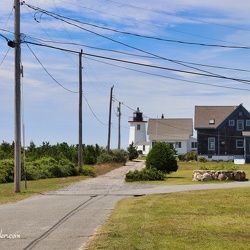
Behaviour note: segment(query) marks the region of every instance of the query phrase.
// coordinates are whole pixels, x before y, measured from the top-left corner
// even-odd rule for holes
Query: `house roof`
[[[195,120],[194,127],[195,129],[204,128],[215,128],[219,126],[233,111],[239,107],[240,106],[195,106]]]
[[[149,119],[148,122],[148,130],[147,134],[149,135],[149,141],[156,140],[173,141],[184,140],[188,140],[191,135],[192,137],[193,133],[193,122],[192,118],[188,118],[168,119],[161,118],[157,119]]]

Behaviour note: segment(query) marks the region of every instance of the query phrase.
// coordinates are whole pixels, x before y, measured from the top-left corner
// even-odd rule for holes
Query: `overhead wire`
[[[219,23],[211,22],[197,19],[184,16],[179,16],[175,14],[168,13],[166,12],[153,10],[151,7],[151,9],[143,7],[141,7],[134,5],[126,3],[122,3],[117,1],[111,0],[107,0],[105,1],[111,2],[122,5],[127,6],[138,9],[144,10],[150,12],[156,13],[159,14],[166,15],[179,18],[193,21],[201,23],[209,24],[223,27],[240,30],[249,31],[250,31],[249,29],[232,26]]]
[[[234,87],[217,85],[213,84],[203,83],[200,82],[187,80],[178,78],[163,76],[159,74],[146,72],[144,71],[132,69],[126,67],[120,66],[117,67],[120,67],[126,69],[155,76],[171,79],[185,82],[189,82],[198,84],[216,87],[231,89],[240,90],[250,91],[247,89]],[[144,64],[134,62],[123,60],[106,57],[95,55],[83,52],[82,54],[87,56],[91,56],[103,59],[105,59],[122,62],[126,63],[133,64],[141,66],[157,68],[169,70],[171,70],[184,73],[188,73],[197,75],[208,76],[208,77],[211,75],[206,75],[195,72],[189,72],[173,69],[162,67],[155,66]],[[26,41],[25,43],[41,46],[45,46],[50,48],[62,50],[62,48],[58,48],[53,46],[41,44],[34,43],[32,42],[28,42]],[[250,81],[245,79],[236,79],[239,80],[243,83],[248,84],[250,84]],[[79,53],[76,51],[66,49],[64,50],[73,53]],[[229,78],[225,78],[224,79],[229,80],[233,80],[235,79]],[[113,66],[117,66],[118,65],[107,63],[105,64],[109,64]],[[211,77],[217,77],[212,75]],[[222,77],[218,77],[216,78],[220,78]]]
[[[138,54],[116,50],[103,48],[91,46],[85,44],[79,43],[74,43],[63,41],[45,40],[37,37],[31,36],[26,34],[26,37],[31,39],[34,40],[40,41],[46,43],[55,42],[56,44],[65,45],[72,45],[84,47],[95,50],[98,50],[108,52],[112,52],[120,54],[144,58],[160,60],[162,58],[158,58],[153,56]],[[174,60],[178,62],[188,64],[204,67],[206,67],[218,69],[222,69],[235,71],[250,72],[250,70],[237,68],[227,67],[225,67],[217,65],[212,65],[197,63],[180,60],[173,59],[167,58],[169,60]]]
[[[149,23],[140,22],[130,18],[126,18],[116,15],[102,11],[90,8],[78,4],[67,2],[69,1],[61,1],[68,4],[76,6],[89,10],[99,13],[101,13],[110,16],[115,17],[135,23],[146,24],[144,25],[160,28],[165,28],[164,26],[156,25]],[[197,37],[203,38],[215,41],[223,42],[231,44],[239,44],[222,40],[218,39],[210,38],[212,37],[207,37],[191,33],[182,31],[175,29],[170,28],[172,29],[166,28],[169,30],[173,32],[184,34]],[[236,27],[226,26],[228,27],[236,29],[242,29]],[[170,14],[159,12],[161,14],[172,15]],[[118,4],[125,5],[130,5],[128,4],[120,3]],[[195,20],[198,22],[202,22],[204,21]],[[219,25],[221,24],[217,24],[213,23],[213,25]],[[189,19],[187,18],[183,17],[183,19]],[[147,9],[145,9],[149,11],[151,10]],[[177,16],[180,18],[182,17]],[[208,23],[210,22],[205,22]],[[114,0],[113,2],[115,2]],[[223,26],[222,24],[221,26]]]
[[[82,54],[86,56],[94,57],[103,59],[108,60],[117,61],[115,62],[120,62],[128,64],[132,64],[134,65],[147,67],[151,68],[164,70],[182,73],[197,75],[202,76],[215,78],[228,80],[237,81],[247,84],[250,84],[250,80],[246,79],[235,78],[233,77],[229,77],[213,74],[208,74],[183,70],[172,68],[154,65],[153,65],[142,63],[131,61],[115,58],[93,54],[83,52]],[[73,53],[80,53],[78,52],[73,50],[65,49],[62,48],[49,45],[42,44],[25,41],[25,43],[40,46],[46,47],[54,49],[67,51]]]
[[[154,73],[150,73],[145,71],[133,69],[134,68],[130,68],[123,66],[119,66],[119,65],[106,62],[101,61],[96,59],[90,58],[92,60],[109,65],[116,67],[123,68],[132,71],[145,74],[159,77],[169,79],[186,82],[191,83],[208,86],[212,87],[216,87],[230,89],[246,91],[250,91],[250,89],[241,88],[226,86],[218,85],[214,84],[204,83],[192,80],[181,79],[179,78],[166,76]]]
[[[77,91],[73,91],[67,88],[57,81],[49,72],[42,63],[37,56],[33,51],[28,44],[26,44],[29,49],[38,62],[44,70],[50,77],[51,79],[61,87],[67,91],[71,93],[75,93],[73,94],[80,93]]]
[[[211,75],[216,76],[223,78],[227,78],[223,76],[218,74],[217,74],[191,66],[186,65],[185,63],[181,63],[175,60],[171,60],[161,56],[155,54],[138,48],[127,44],[116,40],[112,38],[105,36],[93,31],[94,30],[89,30],[80,26],[69,22],[63,19],[64,18],[72,21],[73,20],[76,22],[81,23],[83,23],[79,21],[71,18],[64,17],[55,13],[44,10],[34,6],[28,5],[26,5],[30,8],[34,10],[38,11],[54,18],[58,20],[64,21],[70,25],[77,27],[84,30],[101,37],[107,39],[111,41],[122,45],[144,53],[147,54],[169,61],[173,63],[178,64],[185,67],[197,70],[198,71],[207,73]],[[231,80],[238,81],[242,81],[240,80],[235,78]]]

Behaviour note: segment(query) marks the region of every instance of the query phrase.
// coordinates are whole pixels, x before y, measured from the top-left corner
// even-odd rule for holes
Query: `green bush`
[[[96,175],[94,167],[86,165],[84,165],[82,171],[82,175],[87,176],[95,177]]]
[[[61,177],[74,176],[78,174],[76,166],[68,160],[64,158],[58,161],[50,157],[46,158],[42,158],[38,160],[32,162],[28,162],[26,165],[26,179],[29,180],[33,180],[49,178],[57,178]]]
[[[198,157],[198,161],[201,162],[207,162],[207,159],[204,157]]]
[[[178,168],[177,161],[175,155],[174,156],[175,153],[171,145],[168,145],[164,142],[157,142],[150,151],[148,155],[147,154],[146,164],[146,168],[154,168],[163,172],[163,173],[167,173],[176,172]]]
[[[6,160],[1,160],[0,163],[0,183],[14,182],[14,160],[8,159]]]
[[[116,149],[118,150],[112,150],[111,149],[110,154],[104,153],[100,154],[97,159],[97,164],[112,163],[114,162],[119,163],[123,163],[125,164],[127,160],[128,156],[127,152],[125,150],[121,149]]]
[[[183,156],[183,160],[186,161],[196,161],[197,159],[197,151],[196,150],[192,150],[190,151]]]
[[[144,168],[140,171],[137,170],[133,171],[129,171],[126,175],[125,179],[127,182],[138,181],[144,181],[161,180],[165,180],[166,177],[164,173],[161,171],[154,168],[146,169],[148,168]]]
[[[134,144],[133,142],[132,142],[127,149],[128,153],[129,160],[133,161],[131,160],[138,158],[139,154],[137,150],[137,148]]]

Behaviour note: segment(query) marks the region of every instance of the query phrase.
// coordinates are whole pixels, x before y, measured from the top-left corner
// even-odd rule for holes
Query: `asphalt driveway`
[[[118,201],[127,197],[142,195],[162,193],[168,193],[195,190],[241,187],[250,187],[250,182],[234,182],[219,184],[187,185],[155,186],[157,185],[129,184],[124,184],[124,175],[130,170],[141,169],[143,166],[143,162],[129,162],[126,166],[122,167],[102,176],[77,183],[55,191],[33,196],[27,199],[14,203],[0,205],[0,249],[5,250],[34,249],[38,250],[51,249],[82,249],[84,245],[95,232],[96,228],[104,223]]]

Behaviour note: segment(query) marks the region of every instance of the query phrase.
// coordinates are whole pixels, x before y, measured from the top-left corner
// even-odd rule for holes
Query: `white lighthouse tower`
[[[147,121],[144,121],[143,118],[143,113],[141,112],[140,111],[138,107],[137,109],[133,114],[133,119],[128,121],[130,124],[129,140],[129,144],[133,143],[138,146],[141,145],[145,145],[146,141],[147,141],[146,136],[146,125]]]

